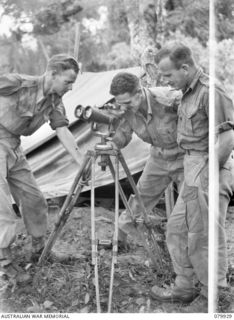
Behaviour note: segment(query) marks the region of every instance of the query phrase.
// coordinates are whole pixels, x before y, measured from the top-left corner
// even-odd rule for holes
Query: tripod
[[[112,244],[112,256],[108,306],[108,312],[111,312],[113,290],[114,274],[115,266],[117,262],[118,242],[118,228],[119,206],[119,193],[126,208],[129,212],[139,232],[143,244],[156,268],[162,270],[162,262],[156,239],[152,229],[148,227],[150,223],[147,213],[134,181],[122,154],[120,150],[113,147],[108,141],[109,133],[96,132],[101,138],[101,142],[95,145],[95,149],[87,151],[80,169],[77,174],[67,197],[61,209],[53,230],[49,237],[44,249],[39,260],[39,264],[43,263],[52,247],[59,233],[66,222],[84,186],[87,182],[87,171],[89,176],[91,170],[91,235],[92,257],[92,263],[94,267],[95,280],[96,298],[97,312],[101,312],[99,286],[98,263],[98,244]],[[108,166],[111,172],[115,185],[115,207],[114,230],[112,240],[110,243],[106,243],[106,240],[102,241],[97,239],[95,228],[95,165],[98,158],[100,159],[99,164],[104,172]],[[141,207],[143,218],[138,219],[134,219],[134,215],[121,186],[119,182],[119,163],[121,164],[124,170],[135,195]],[[145,231],[149,234],[154,247],[152,249],[145,238]],[[111,158],[114,158],[114,166],[111,159]]]

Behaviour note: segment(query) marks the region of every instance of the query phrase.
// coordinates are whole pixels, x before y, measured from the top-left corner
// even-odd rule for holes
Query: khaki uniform
[[[234,191],[234,152],[232,152],[225,164],[220,168],[219,177],[219,210],[217,220],[218,242],[218,285],[222,287],[227,287],[227,281],[226,276],[228,269],[227,249],[226,238],[225,225],[227,210],[231,197]],[[222,88],[220,86],[216,86],[215,99],[215,109],[216,131],[217,135],[221,134],[226,131],[233,130],[234,126],[234,108],[233,103]]]
[[[133,132],[140,138],[147,143],[151,144],[150,154],[142,174],[138,182],[137,187],[140,195],[147,210],[150,211],[157,204],[167,187],[172,181],[176,182],[179,187],[182,183],[183,179],[183,162],[184,152],[177,146],[177,111],[178,103],[177,101],[180,97],[180,93],[163,87],[158,87],[144,90],[144,98],[142,104],[137,113],[133,113],[130,109],[125,113],[117,129],[113,140],[119,148],[125,147],[131,140]],[[129,233],[137,235],[134,225],[128,211],[124,211],[120,216],[119,221],[119,227],[125,234]],[[141,216],[141,210],[135,197],[131,197],[129,204],[134,213],[135,217]],[[144,116],[141,111],[147,105],[147,112]]]
[[[45,97],[43,90],[43,85],[44,77],[38,77],[26,76],[15,74],[10,74],[5,76],[0,76],[0,166],[1,170],[0,175],[0,259],[8,257],[9,253],[9,247],[14,240],[17,220],[12,208],[11,194],[19,207],[29,234],[35,237],[39,237],[45,235],[47,227],[47,205],[45,200],[36,183],[29,166],[20,146],[20,135],[30,135],[46,122],[49,121],[52,129],[68,125],[64,107],[60,97],[54,94]]]
[[[178,124],[178,143],[181,148],[185,150],[184,165],[184,182],[175,206],[168,222],[167,229],[167,243],[175,271],[177,275],[175,282],[176,286],[183,288],[192,288],[194,285],[194,272],[200,282],[207,288],[208,282],[208,134],[209,124],[208,120],[209,108],[209,78],[200,70],[197,71],[191,84],[183,94],[178,112],[179,119]]]

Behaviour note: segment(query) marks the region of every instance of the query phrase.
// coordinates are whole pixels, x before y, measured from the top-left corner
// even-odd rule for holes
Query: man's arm
[[[56,128],[56,132],[59,139],[64,147],[67,151],[69,153],[79,166],[81,166],[83,158],[83,156],[79,150],[79,149],[76,143],[75,139],[73,135],[70,131],[65,125],[64,127],[60,127]]]
[[[215,146],[216,150],[216,152],[219,164],[219,167],[222,168],[225,163],[230,155],[232,151],[234,148],[234,131],[232,130],[227,130],[229,131],[225,131],[218,135],[218,138]]]
[[[132,138],[132,135],[133,131],[128,122],[123,118],[122,118],[117,128],[116,129],[115,135],[114,135],[112,140],[115,145],[120,149],[121,149],[128,145]]]
[[[232,101],[222,89],[218,87],[215,92],[215,112],[216,130],[217,140],[215,145],[215,149],[220,169],[224,165],[231,153],[234,148],[234,107]]]
[[[152,87],[148,89],[154,97],[157,102],[164,106],[168,107],[172,107],[177,110],[178,106],[180,103],[182,95],[182,92],[179,90],[173,90],[168,87]]]

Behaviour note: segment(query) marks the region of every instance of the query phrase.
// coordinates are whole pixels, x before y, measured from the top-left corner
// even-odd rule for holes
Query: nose
[[[120,105],[120,110],[124,112],[128,109],[127,108],[125,105]]]
[[[72,84],[69,84],[68,87],[68,91],[71,90],[72,90]]]

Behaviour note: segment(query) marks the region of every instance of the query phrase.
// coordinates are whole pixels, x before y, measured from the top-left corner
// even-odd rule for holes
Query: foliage
[[[234,93],[233,91],[234,83],[234,40],[232,39],[226,39],[221,41],[217,44],[216,59],[217,63],[216,64],[216,75],[219,80],[223,83],[228,93],[234,101]]]
[[[125,43],[127,42],[120,42],[113,45],[111,50],[107,55],[106,64],[108,69],[112,69],[125,68],[129,67],[134,66],[135,63],[133,57],[132,58],[130,47]]]
[[[82,8],[77,1],[65,0],[61,2],[54,2],[47,6],[40,9],[35,15],[35,19],[33,32],[40,35],[49,34],[54,34],[60,30],[64,23],[69,22],[71,16],[75,15],[82,10]]]
[[[216,31],[217,29],[216,36],[218,41],[220,41],[226,39],[230,39],[234,37],[234,5],[233,0],[224,0],[226,1],[220,0],[216,0],[215,6],[216,12]]]
[[[79,51],[79,59],[82,64],[83,70],[92,71],[99,71],[127,67],[137,63],[132,57],[132,33],[139,29],[131,29],[132,18],[134,9],[137,18],[137,10],[142,10],[143,3],[138,2],[140,8],[136,7],[137,0],[120,0],[116,1],[112,0],[63,0],[59,1],[51,0],[39,0],[35,1],[25,0],[2,0],[1,5],[3,9],[1,16],[7,15],[12,17],[15,22],[11,36],[6,39],[0,39],[1,45],[6,46],[10,58],[11,65],[8,69],[19,72],[34,73],[42,73],[46,62],[46,55],[50,56],[55,53],[66,52],[72,54],[74,50],[75,26],[77,22],[81,22],[81,29]],[[158,36],[157,41],[166,41],[175,39],[185,42],[192,47],[196,60],[207,69],[208,63],[207,43],[209,34],[209,0],[164,0],[163,20],[164,32],[162,38]],[[217,39],[222,40],[234,37],[233,0],[216,0],[217,32]],[[26,36],[34,37],[35,47],[29,47],[24,44]],[[32,23],[32,31],[27,28],[28,24]],[[100,8],[105,8],[106,14],[101,13]],[[229,58],[226,54],[222,64]],[[9,50],[9,42],[13,46]],[[232,81],[228,76],[226,81]],[[0,58],[4,55],[0,53]]]
[[[107,5],[108,9],[108,20],[109,40],[111,44],[114,44],[120,42],[124,42],[127,44],[131,43],[130,42],[130,32],[128,24],[128,18],[126,10],[124,4],[124,0],[121,0],[117,1],[108,1]]]
[[[171,0],[166,2],[165,7],[167,11],[165,30],[166,35],[179,30],[179,31],[185,35],[193,38],[197,38],[205,47],[209,37],[209,1],[207,0],[200,1],[200,0]]]

